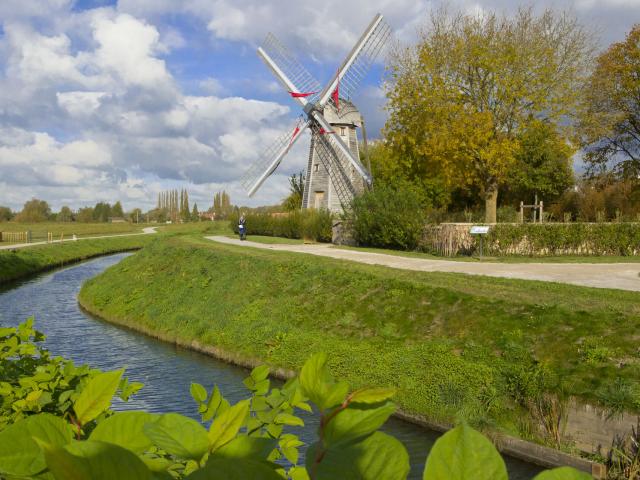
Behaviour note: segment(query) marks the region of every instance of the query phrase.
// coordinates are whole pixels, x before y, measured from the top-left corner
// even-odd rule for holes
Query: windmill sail
[[[308,125],[308,121],[300,125],[300,121],[296,126],[281,134],[246,171],[241,179],[241,184],[248,192],[251,197],[255,192],[270,175],[276,170],[280,163],[301,135],[304,130]]]
[[[273,34],[269,33],[266,38],[262,47],[264,51],[284,74],[295,86],[295,91],[288,92],[295,98],[306,98],[307,102],[314,103],[317,99],[318,95],[321,90],[321,85],[298,61],[295,57]]]

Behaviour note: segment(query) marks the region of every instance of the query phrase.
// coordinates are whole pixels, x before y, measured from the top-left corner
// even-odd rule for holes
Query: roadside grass
[[[88,239],[76,242],[67,242],[32,246],[27,248],[0,250],[0,285],[15,280],[46,270],[59,267],[66,264],[105,254],[138,249],[150,243],[154,235],[131,235],[133,236],[116,237],[101,239]]]
[[[58,222],[24,223],[10,222],[0,222],[0,232],[22,232],[31,231],[33,242],[40,241],[46,241],[48,232],[52,233],[55,240],[59,240],[63,234],[65,239],[75,235],[81,237],[105,235],[113,235],[125,233],[133,233],[140,232],[148,224],[132,224],[128,222],[122,223],[92,223]],[[7,245],[9,242],[0,242],[0,245]]]
[[[463,256],[445,257],[417,251],[405,251],[368,247],[361,247],[341,245],[332,245],[331,248],[361,251],[365,252],[385,254],[403,257],[428,259],[427,260],[447,261],[470,262],[499,263],[640,263],[640,256],[590,256],[586,255],[582,256],[529,256],[519,255],[494,257],[496,256],[484,255],[481,259],[477,256]]]
[[[640,295],[634,292],[607,290],[541,282],[466,276],[461,274],[404,271],[300,254],[243,248],[215,243],[194,235],[164,237],[84,284],[79,296],[83,306],[100,317],[170,339],[215,346],[233,354],[297,371],[312,352],[327,351],[336,374],[355,385],[397,386],[397,400],[405,412],[423,415],[432,420],[447,421],[462,417],[478,427],[490,427],[532,438],[530,423],[521,399],[536,388],[536,375],[545,373],[562,381],[564,391],[585,401],[606,403],[617,385],[635,385],[640,379]],[[624,408],[639,411],[638,398],[624,397]]]

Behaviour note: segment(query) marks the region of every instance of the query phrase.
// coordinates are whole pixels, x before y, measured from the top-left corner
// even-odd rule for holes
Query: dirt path
[[[334,248],[326,244],[295,245],[277,244],[264,244],[248,241],[239,242],[239,240],[221,236],[211,236],[206,238],[217,242],[271,250],[303,253],[401,269],[431,272],[447,272],[498,277],[555,282],[600,288],[607,288],[640,291],[640,263],[583,263],[577,264],[555,263],[530,263],[512,264],[483,262],[475,263],[405,257],[393,255]]]
[[[61,240],[54,240],[51,242],[44,241],[28,243],[6,245],[4,246],[0,246],[0,250],[7,250],[30,247],[40,245],[44,245],[54,243],[70,242],[77,241],[94,239],[98,239],[130,236],[150,234],[156,233],[156,227],[144,227],[141,232],[134,233],[116,234],[99,236],[83,237],[78,237],[76,241],[72,237]]]

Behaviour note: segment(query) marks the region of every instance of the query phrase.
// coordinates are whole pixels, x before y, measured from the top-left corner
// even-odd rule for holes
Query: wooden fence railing
[[[29,232],[0,232],[0,242],[22,243],[26,243],[30,241],[30,237]]]

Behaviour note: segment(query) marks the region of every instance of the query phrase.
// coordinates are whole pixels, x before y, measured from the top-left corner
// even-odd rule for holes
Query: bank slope
[[[132,235],[131,236],[113,237],[101,239],[89,239],[70,242],[47,244],[12,250],[0,250],[0,285],[15,280],[40,272],[101,255],[139,249],[150,243],[152,235]]]
[[[161,239],[85,284],[79,296],[82,305],[97,315],[168,340],[214,346],[236,360],[252,360],[295,371],[313,351],[328,352],[334,372],[355,385],[394,385],[399,389],[397,401],[405,412],[420,414],[440,422],[462,417],[477,425],[489,425],[530,438],[535,437],[536,421],[526,407],[543,391],[563,391],[591,401],[607,401],[605,394],[620,385],[634,384],[640,377],[636,333],[640,323],[638,294],[551,284],[437,273],[408,272],[308,256],[227,246],[188,236]],[[622,399],[623,408],[638,409],[635,396]]]

